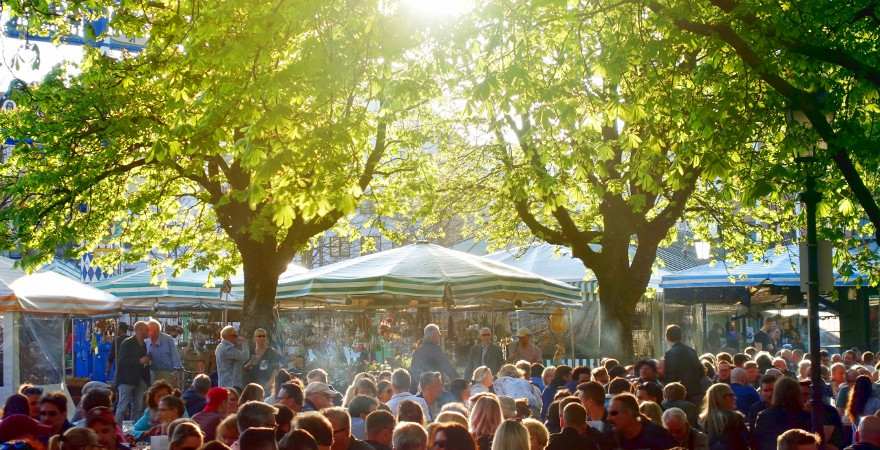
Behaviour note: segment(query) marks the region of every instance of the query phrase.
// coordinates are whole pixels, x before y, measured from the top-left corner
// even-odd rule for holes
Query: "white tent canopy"
[[[89,315],[112,314],[120,311],[121,301],[113,295],[54,272],[40,272],[29,275],[14,266],[14,260],[0,256],[0,308],[0,312],[19,312],[45,314],[58,314]]]
[[[357,304],[363,306],[390,305],[397,301],[409,301],[427,305],[443,303],[459,306],[505,304],[511,306],[516,302],[530,302],[551,301],[568,305],[578,302],[581,296],[577,289],[565,283],[484,258],[426,243],[417,243],[328,265],[303,274],[280,279],[276,298],[282,306],[294,306],[302,302],[316,302],[334,304]]]

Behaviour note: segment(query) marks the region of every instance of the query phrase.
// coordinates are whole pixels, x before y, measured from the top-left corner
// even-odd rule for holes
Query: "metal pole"
[[[567,307],[568,315],[569,329],[570,335],[571,353],[571,357],[574,362],[576,357],[575,346],[575,336],[573,314],[571,309]]]
[[[808,281],[808,322],[812,388],[811,409],[811,422],[813,431],[824,438],[823,429],[823,399],[824,383],[821,377],[821,372],[819,314],[818,253],[816,216],[817,205],[821,199],[821,194],[816,191],[816,179],[812,173],[808,173],[806,181],[806,189],[801,195],[801,201],[806,205],[807,223]]]

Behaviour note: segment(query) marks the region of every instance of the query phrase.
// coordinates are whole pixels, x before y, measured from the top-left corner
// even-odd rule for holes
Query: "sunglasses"
[[[268,336],[264,335],[255,335],[256,338],[265,338]]]
[[[608,416],[613,417],[619,415],[620,413],[619,411],[611,410],[608,411]]]
[[[60,413],[57,411],[40,411],[39,414],[41,416],[51,417],[55,417],[59,415]]]

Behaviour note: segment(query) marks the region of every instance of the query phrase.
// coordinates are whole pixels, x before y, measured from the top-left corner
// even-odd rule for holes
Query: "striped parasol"
[[[294,307],[301,304],[317,303],[371,307],[396,306],[414,303],[427,306],[504,306],[525,305],[532,302],[570,306],[580,301],[579,290],[568,284],[529,272],[496,261],[422,242],[340,262],[304,273],[280,279],[276,296],[281,307]]]
[[[215,277],[209,281],[209,271],[182,270],[175,276],[171,268],[166,269],[163,276],[153,277],[151,268],[147,267],[97,283],[96,287],[111,293],[123,300],[123,310],[131,312],[172,311],[204,311],[229,309],[234,310],[241,309],[243,293],[239,286],[243,283],[243,277],[240,273],[231,278],[233,288],[228,297],[224,294],[221,299],[221,289],[224,283],[223,278]],[[304,273],[306,269],[291,263],[282,276],[291,276],[298,273]]]
[[[87,285],[55,272],[40,272],[28,275],[14,265],[14,261],[0,256],[0,312],[21,312],[47,314],[97,315],[118,313],[122,302],[113,295]]]

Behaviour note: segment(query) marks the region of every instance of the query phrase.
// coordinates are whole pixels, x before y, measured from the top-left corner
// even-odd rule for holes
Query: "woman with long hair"
[[[544,450],[549,442],[549,433],[546,427],[539,420],[528,418],[521,421],[526,428],[529,434],[530,442],[530,450]]]
[[[146,407],[143,414],[136,422],[133,427],[132,435],[138,439],[150,432],[153,427],[159,423],[159,402],[163,397],[174,394],[174,388],[166,381],[162,380],[158,380],[149,387],[145,396],[147,408]]]
[[[476,450],[476,444],[465,426],[457,423],[440,423],[432,432],[429,441],[433,443],[433,448],[438,448],[448,450]]]
[[[793,429],[800,429],[809,430],[811,426],[810,414],[804,410],[804,405],[802,400],[799,382],[793,378],[781,377],[775,383],[770,407],[758,414],[752,435],[752,450],[775,450],[777,446],[777,438],[786,431]]]
[[[704,398],[703,409],[699,417],[701,427],[708,434],[710,450],[748,450],[748,433],[743,416],[736,409],[736,397],[729,385],[719,383],[711,386]]]
[[[483,394],[476,402],[473,406],[469,420],[470,424],[470,431],[472,436],[477,443],[479,450],[491,450],[494,435],[502,420],[502,413],[501,406],[496,396],[492,394]]]
[[[266,330],[262,328],[256,328],[253,333],[254,346],[249,360],[243,365],[242,369],[243,381],[246,383],[255,383],[260,385],[264,391],[267,390],[276,370],[280,368],[283,358],[276,350],[271,347],[268,334]],[[256,400],[263,400],[262,396]]]
[[[514,420],[505,420],[497,429],[493,439],[491,450],[530,450],[530,440],[528,431],[524,425],[518,421]]]
[[[845,411],[854,428],[857,427],[862,417],[874,414],[880,407],[880,400],[873,395],[872,382],[869,376],[863,375],[859,375],[851,390],[850,388]]]

